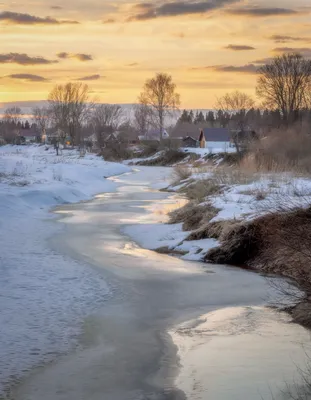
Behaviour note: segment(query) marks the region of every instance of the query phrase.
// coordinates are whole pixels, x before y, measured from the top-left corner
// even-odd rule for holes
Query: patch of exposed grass
[[[189,234],[189,236],[185,239],[188,241],[196,240],[200,240],[208,238],[219,239],[221,238],[223,234],[228,228],[234,224],[238,223],[237,222],[236,220],[225,220],[227,221],[222,221],[208,222],[203,224],[197,229]]]
[[[238,168],[228,167],[219,167],[214,170],[214,172],[213,177],[218,184],[221,185],[232,185],[241,184],[239,185],[249,184],[253,182],[258,179],[260,178],[256,176],[256,175],[252,173],[248,173]]]
[[[180,191],[186,195],[188,199],[193,201],[202,202],[209,196],[214,196],[212,195],[220,194],[223,188],[212,179],[203,179],[201,180],[197,180],[192,182],[186,186],[181,189]]]
[[[173,178],[173,185],[178,183],[187,179],[191,176],[192,172],[192,169],[188,166],[180,164],[174,167],[172,176]]]
[[[187,154],[177,150],[167,150],[160,153],[159,156],[148,160],[143,160],[136,163],[137,165],[154,166],[170,166],[182,161],[183,160],[188,156]]]
[[[173,224],[178,223],[183,223],[183,230],[186,231],[197,229],[203,224],[207,223],[209,221],[217,215],[218,211],[216,208],[209,204],[205,204],[201,205],[194,202],[190,202],[183,207],[179,209],[175,210],[169,214],[170,219],[169,223]]]

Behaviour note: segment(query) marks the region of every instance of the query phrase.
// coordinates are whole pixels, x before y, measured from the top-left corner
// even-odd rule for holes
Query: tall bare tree
[[[49,126],[51,113],[48,107],[35,107],[32,109],[32,113],[33,117],[32,116],[33,121],[38,127],[42,136],[45,134],[46,130]]]
[[[102,148],[105,143],[105,138],[110,134],[117,130],[124,121],[124,113],[122,107],[118,105],[114,104],[99,104],[94,107],[91,117],[91,123],[95,131],[97,137],[98,145]]]
[[[247,125],[247,114],[254,106],[255,102],[252,97],[245,93],[238,91],[233,91],[235,92],[225,94],[223,97],[218,98],[216,106],[218,110],[225,114],[229,116],[230,120],[229,124],[237,131],[233,135],[233,139],[238,153],[242,152],[240,146],[241,137],[245,136],[245,132]]]
[[[49,104],[51,112],[51,116],[56,126],[62,131],[70,136],[73,145],[78,142],[81,142],[81,127],[84,122],[86,122],[90,112],[91,106],[89,95],[89,89],[88,85],[81,83],[68,83],[64,85],[58,85],[53,88],[48,97]]]
[[[172,112],[178,108],[180,104],[180,95],[176,91],[176,85],[173,81],[171,76],[165,73],[158,73],[155,77],[146,81],[142,92],[139,97],[140,104],[151,107],[155,114],[157,118],[157,124],[160,130],[160,139],[162,142],[163,136],[165,120],[165,117],[172,114]]]
[[[287,123],[295,122],[298,118],[300,110],[306,106],[306,97],[311,86],[311,60],[308,60],[299,54],[293,53],[288,53],[274,58],[271,63],[265,65],[259,69],[259,75],[257,89],[257,95],[264,99],[267,106],[273,109],[280,109],[284,120]]]
[[[155,122],[154,119],[154,113],[152,109],[149,105],[143,104],[137,104],[134,108],[134,114],[133,123],[134,127],[138,133],[139,135],[144,136],[148,131],[150,127],[150,126],[154,126]]]

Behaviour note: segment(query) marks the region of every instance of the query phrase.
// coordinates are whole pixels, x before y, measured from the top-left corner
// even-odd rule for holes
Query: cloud
[[[77,80],[82,81],[91,81],[100,79],[102,77],[98,74],[94,74],[94,75],[85,76],[77,79]]]
[[[249,74],[256,74],[258,70],[258,66],[257,66],[253,64],[247,64],[245,65],[240,66],[226,65],[216,65],[204,67],[200,67],[192,68],[192,70],[212,70],[218,72],[231,72]]]
[[[9,24],[26,25],[48,25],[71,24],[77,24],[80,22],[69,20],[58,20],[54,18],[48,17],[39,17],[24,13],[17,13],[8,11],[4,11],[0,13],[0,20]]]
[[[306,48],[288,47],[278,47],[271,50],[275,53],[281,54],[286,53],[298,53],[304,56],[305,57],[311,57],[311,48]]]
[[[57,5],[49,7],[54,10],[62,10],[63,8],[63,7]]]
[[[47,81],[47,79],[43,77],[38,75],[28,74],[24,74],[20,73],[22,74],[12,74],[5,77],[7,77],[13,79],[24,80],[32,82],[42,82]]]
[[[61,59],[67,59],[74,58],[82,62],[90,61],[94,60],[93,59],[92,55],[88,54],[80,53],[73,53],[73,54],[65,52],[61,52],[57,54],[57,57]]]
[[[209,2],[201,0],[194,1],[192,0],[188,1],[172,1],[165,4],[142,3],[136,4],[133,8],[133,15],[129,19],[129,21],[135,21],[146,20],[161,17],[177,16],[206,13],[213,10],[221,8],[228,4],[234,3],[238,0],[210,0]]]
[[[132,67],[140,65],[136,62],[132,63],[125,65],[128,67]]]
[[[277,43],[283,43],[291,41],[311,41],[311,38],[301,37],[296,37],[284,35],[273,35],[269,37],[269,39],[274,41]]]
[[[255,48],[251,46],[245,45],[233,45],[231,44],[227,46],[226,45],[225,49],[236,51],[255,50]]]
[[[49,60],[42,57],[33,57],[26,55],[28,54],[20,53],[8,53],[6,54],[0,54],[0,64],[5,64],[9,63],[23,65],[44,65],[56,63],[59,61],[53,60]]]
[[[246,7],[242,8],[236,8],[230,9],[226,11],[227,14],[239,16],[258,17],[268,17],[275,16],[273,17],[282,16],[286,16],[298,14],[298,12],[292,9],[285,8],[281,8],[273,7],[275,8],[254,7]]]

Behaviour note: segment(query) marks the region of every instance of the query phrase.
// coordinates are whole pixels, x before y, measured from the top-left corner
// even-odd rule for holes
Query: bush
[[[173,174],[173,183],[179,182],[187,179],[191,176],[192,172],[191,168],[185,165],[178,165],[174,167]]]

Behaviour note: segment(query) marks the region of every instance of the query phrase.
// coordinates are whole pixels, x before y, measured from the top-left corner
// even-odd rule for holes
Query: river
[[[290,385],[297,377],[297,365],[304,367],[305,353],[302,345],[309,342],[309,334],[304,328],[291,324],[287,315],[277,313],[264,306],[276,295],[268,279],[257,274],[236,268],[191,262],[142,249],[121,232],[127,224],[156,222],[163,219],[163,213],[179,202],[177,197],[153,188],[170,174],[167,168],[147,168],[115,178],[119,188],[116,192],[96,196],[92,201],[58,207],[55,211],[58,216],[57,221],[46,220],[46,224],[62,224],[64,229],[50,239],[49,244],[53,251],[82,264],[88,271],[100,276],[113,293],[84,319],[75,350],[33,370],[12,392],[14,400],[193,400],[272,399],[285,399],[283,392],[286,382]],[[75,296],[74,302],[68,304],[68,310],[61,309],[63,320],[79,305],[79,296]]]

